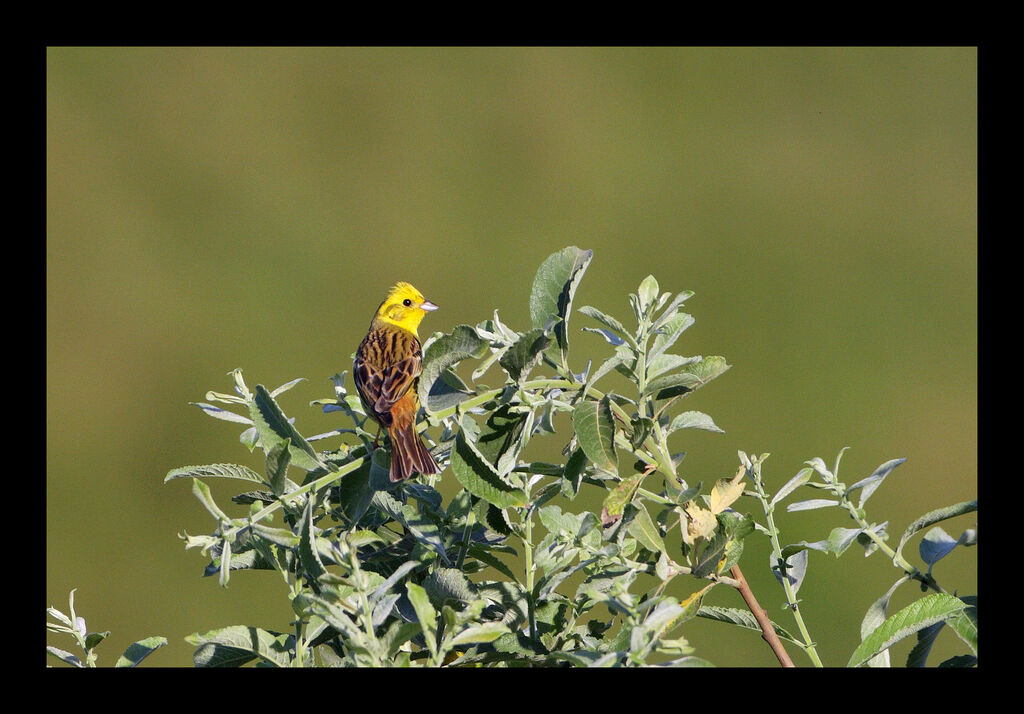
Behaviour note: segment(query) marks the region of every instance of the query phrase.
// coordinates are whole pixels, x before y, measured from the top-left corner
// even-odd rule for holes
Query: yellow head
[[[390,291],[378,309],[375,317],[388,323],[396,325],[415,334],[417,333],[417,328],[427,311],[436,310],[438,306],[426,300],[420,292],[410,284],[405,282],[399,282]]]

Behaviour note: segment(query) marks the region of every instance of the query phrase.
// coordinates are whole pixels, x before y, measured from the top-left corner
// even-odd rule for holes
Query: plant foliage
[[[241,570],[274,570],[282,577],[295,620],[287,633],[238,624],[190,636],[197,666],[339,666],[581,666],[706,665],[682,635],[685,623],[697,616],[744,628],[765,628],[745,609],[701,606],[706,592],[722,584],[737,586],[744,539],[758,530],[772,538],[776,552],[772,565],[793,605],[810,549],[840,554],[854,542],[878,549],[886,526],[860,521],[856,529],[837,529],[826,541],[781,547],[773,518],[775,506],[801,486],[825,488],[831,499],[790,504],[789,510],[840,505],[857,514],[897,461],[847,490],[817,460],[769,499],[760,476],[760,461],[741,455],[740,469],[705,490],[678,477],[677,432],[722,431],[706,413],[681,408],[686,398],[730,368],[720,356],[684,356],[673,351],[694,319],[682,309],[692,292],[664,292],[651,275],[628,297],[628,321],[592,306],[575,307],[576,293],[593,253],[570,246],[548,257],[536,272],[529,299],[531,324],[520,332],[494,316],[427,339],[418,389],[432,450],[444,473],[391,485],[388,479],[388,442],[374,449],[375,431],[342,373],[333,377],[334,395],[312,402],[342,424],[318,436],[304,437],[278,401],[299,379],[272,390],[247,385],[240,370],[233,370],[234,394],[209,392],[197,406],[212,417],[242,425],[241,443],[264,458],[262,473],[240,464],[207,464],[172,469],[164,481],[186,480],[215,523],[209,535],[182,535],[185,545],[209,557],[205,572],[224,585]],[[866,636],[849,664],[874,662],[899,638],[947,623],[976,650],[976,604],[938,592],[913,611],[877,621],[886,603],[876,603]],[[609,355],[581,366],[570,350],[570,325],[582,320],[611,347]],[[766,526],[734,508],[751,483],[769,521]],[[216,502],[207,483],[212,479],[242,482],[230,508]],[[555,439],[564,458],[555,463],[533,460],[529,446],[540,439]],[[950,544],[932,536],[928,573],[906,566],[908,575],[932,586],[931,566]],[[771,622],[768,631],[816,656],[801,620],[798,636]],[[961,510],[923,517],[909,529],[894,556],[917,531]],[[577,507],[582,491],[602,494],[600,514]],[[669,595],[666,586],[679,577],[690,583],[683,598]],[[614,391],[605,386],[612,372],[626,378],[627,388]],[[447,503],[437,486],[448,477],[458,484]]]

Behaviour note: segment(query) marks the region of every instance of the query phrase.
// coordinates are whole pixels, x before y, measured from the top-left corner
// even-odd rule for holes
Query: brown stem
[[[738,565],[732,567],[730,572],[735,580],[739,583],[738,589],[748,608],[754,616],[762,630],[762,637],[769,645],[783,667],[795,667],[773,627],[765,610],[761,608]]]

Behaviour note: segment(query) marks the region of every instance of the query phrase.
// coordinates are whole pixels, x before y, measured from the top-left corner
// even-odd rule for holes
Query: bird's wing
[[[397,362],[384,371],[382,383],[374,403],[374,409],[379,412],[387,411],[412,388],[416,379],[422,371],[422,359],[418,352]]]
[[[354,382],[365,407],[372,407],[379,397],[384,379],[381,371],[357,356],[354,363]]]

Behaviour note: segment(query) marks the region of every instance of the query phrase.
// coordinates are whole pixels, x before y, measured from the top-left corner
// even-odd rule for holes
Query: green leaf
[[[526,494],[520,489],[514,487],[505,482],[490,463],[480,454],[475,445],[467,436],[465,425],[457,434],[451,456],[451,465],[457,480],[472,494],[499,508],[522,507],[526,505]]]
[[[617,458],[614,445],[614,422],[607,394],[599,401],[586,401],[578,404],[572,415],[572,421],[580,446],[586,455],[598,468],[614,474],[617,469]]]
[[[643,310],[645,314],[649,314],[651,309],[657,300],[657,295],[660,290],[653,276],[648,276],[640,282],[640,287],[637,288],[637,297],[640,298],[640,306]]]
[[[315,615],[328,623],[354,644],[361,644],[365,638],[365,633],[352,619],[339,602],[314,594],[310,591],[306,590],[296,595],[292,605],[296,612]]]
[[[80,668],[86,667],[77,655],[53,646],[46,646],[46,651],[53,656],[61,660],[70,665]]]
[[[702,429],[706,431],[717,431],[720,433],[725,433],[711,417],[702,412],[684,412],[681,414],[677,414],[669,426],[670,433],[678,429]]]
[[[236,368],[227,374],[231,375],[235,384],[235,391],[246,401],[250,400],[252,396],[247,387],[242,376],[242,371],[240,368]]]
[[[635,346],[635,343],[626,328],[615,318],[591,306],[583,306],[577,311],[600,322],[613,331],[613,333],[619,337],[619,342],[629,342]]]
[[[780,488],[770,502],[769,506],[773,507],[784,498],[797,488],[805,484],[811,478],[813,471],[810,467],[803,468],[792,478]]]
[[[539,509],[537,513],[541,523],[548,532],[560,538],[571,542],[585,535],[583,531],[586,522],[585,514],[574,514],[570,512],[563,512],[559,505],[550,505]],[[593,523],[589,523],[585,526],[588,533],[593,527]]]
[[[383,465],[384,457],[384,451],[379,449],[374,452],[373,458],[364,460],[362,465],[354,472],[348,474],[338,482],[337,500],[339,512],[344,516],[342,520],[348,526],[354,526],[367,510],[377,489],[377,484],[389,483],[387,466]]]
[[[456,568],[437,568],[423,582],[423,586],[432,603],[436,608],[440,608],[449,601],[454,601],[460,603],[467,603],[478,599],[475,586],[462,571]]]
[[[477,450],[495,469],[503,479],[518,465],[518,458],[529,439],[533,422],[533,413],[529,411],[522,411],[520,406],[515,408],[507,404],[501,406],[489,415],[485,426],[478,435],[471,437]],[[466,425],[473,427],[475,423]]]
[[[300,377],[292,380],[278,387],[271,392],[270,391],[270,395],[275,398],[284,392],[290,389],[301,381],[305,381],[305,378]]]
[[[887,462],[881,465],[868,477],[854,484],[847,489],[846,496],[849,498],[853,491],[857,489],[862,489],[858,507],[862,507],[867,500],[880,485],[893,469],[905,462],[907,458],[899,458]]]
[[[268,664],[284,667],[290,664],[288,649],[289,636],[249,626],[230,626],[210,631],[204,634],[195,633],[186,637],[186,641],[198,648],[193,656],[194,665],[201,667],[238,667],[257,659]]]
[[[405,561],[381,583],[376,587],[369,597],[370,603],[375,602],[380,599],[397,583],[405,577],[407,573],[420,566],[416,561]],[[354,544],[354,539],[349,538],[350,544]]]
[[[193,493],[211,515],[221,523],[231,522],[229,516],[218,507],[213,499],[211,492],[208,486],[197,479],[193,479]]]
[[[659,293],[659,286],[657,281],[653,275],[648,275],[641,283],[638,288],[637,295],[639,299],[641,307],[645,314],[649,314],[650,310],[654,305]]]
[[[420,400],[428,412],[437,412],[454,406],[472,394],[450,369],[463,360],[469,358],[478,359],[486,354],[489,342],[479,335],[474,327],[463,324],[455,327],[450,334],[429,340],[423,350],[423,370],[419,378],[418,391]]]
[[[229,478],[264,483],[264,479],[246,466],[234,464],[211,464],[205,465],[186,466],[170,470],[165,477],[164,483],[174,479],[183,478]]]
[[[693,577],[703,577],[718,572],[718,566],[725,556],[730,539],[726,533],[721,528],[715,532],[710,541],[706,543],[694,561],[692,571]]]
[[[225,539],[221,544],[219,578],[219,584],[223,587],[227,587],[230,578],[232,547],[232,543]]]
[[[667,553],[666,547],[658,529],[646,508],[639,507],[635,516],[630,522],[627,531],[645,548],[653,552]]]
[[[935,593],[921,598],[888,618],[864,639],[854,652],[847,665],[853,667],[862,665],[873,657],[902,639],[939,622],[950,620],[965,609],[967,605],[957,597],[943,593]]]
[[[909,525],[904,533],[896,550],[896,555],[900,556],[903,548],[907,542],[915,533],[936,523],[977,510],[978,504],[977,499],[934,510],[922,516]]]
[[[793,512],[811,510],[838,505],[840,501],[828,499],[810,499],[803,501],[795,502],[787,505],[787,512]]]
[[[545,354],[557,365],[565,366],[565,356],[569,349],[568,332],[568,325],[572,302],[576,290],[593,256],[592,250],[581,250],[573,245],[549,256],[540,266],[533,281],[529,302],[532,328],[544,328],[553,316],[559,319],[554,329],[556,343],[545,350]]]
[[[140,640],[130,645],[117,661],[114,666],[119,668],[122,667],[135,667],[150,654],[161,647],[167,645],[168,641],[165,637],[159,636],[155,636]]]
[[[647,360],[647,380],[649,381],[664,373],[674,371],[691,364],[701,361],[702,357],[698,356],[685,357],[681,355],[670,353],[665,353]]]
[[[693,291],[686,290],[677,294],[663,311],[659,317],[652,323],[652,330],[658,330],[663,324],[676,315],[679,307],[688,299],[694,295]]]
[[[633,449],[639,449],[651,434],[654,428],[654,420],[648,417],[643,417],[635,416],[630,421],[629,443]]]
[[[584,327],[583,331],[595,333],[600,335],[611,345],[616,346],[625,345],[626,341],[613,332],[604,328],[598,328]]]
[[[326,467],[321,463],[314,450],[294,427],[263,385],[257,384],[250,406],[250,414],[258,432],[265,452],[269,454],[276,446],[286,440],[290,441],[288,447],[291,463],[307,471]]]
[[[294,548],[300,544],[301,538],[290,530],[283,528],[276,528],[265,525],[262,523],[253,523],[251,526],[253,532],[262,538],[284,548]]]
[[[233,412],[202,402],[190,402],[190,404],[197,406],[210,416],[222,420],[250,425],[253,423],[251,419]]]
[[[939,622],[917,631],[917,641],[908,655],[906,665],[908,667],[924,667],[928,656],[934,643],[946,622]],[[868,666],[888,666],[888,659],[889,650],[885,650],[880,654],[868,661]],[[872,665],[878,660],[884,661],[885,665]]]
[[[702,605],[697,612],[697,616],[716,621],[735,625],[760,632],[761,628],[755,617],[747,610],[726,607]],[[772,626],[776,634],[782,639],[804,646],[804,644],[773,621]]]
[[[551,341],[549,334],[542,328],[535,328],[523,334],[499,359],[499,363],[517,384],[522,383],[530,371],[538,362],[542,353],[548,346]]]
[[[418,498],[405,503],[400,503],[396,500],[386,491],[375,491],[372,501],[384,512],[399,522],[409,533],[417,541],[438,554],[445,563],[449,563],[449,559],[444,546],[444,538],[429,505],[425,504]],[[407,489],[411,491],[418,484],[408,484]]]
[[[437,614],[424,588],[412,582],[407,582],[406,587],[409,600],[414,609],[429,650],[433,653],[437,652],[436,634],[437,630]]]
[[[964,611],[947,621],[948,624],[962,641],[970,647],[973,654],[977,656],[978,648],[977,603],[977,596],[964,596],[960,598],[967,606]]]
[[[266,470],[269,484],[275,496],[281,496],[284,492],[287,468],[290,462],[290,454],[289,449],[291,442],[287,437],[285,440],[275,445],[266,456]]]
[[[617,354],[609,358],[597,368],[589,373],[585,381],[585,385],[580,398],[580,403],[584,403],[588,392],[592,386],[603,376],[614,369],[622,368],[622,366],[627,359],[621,355]]]
[[[96,632],[88,633],[85,639],[86,648],[91,650],[98,646],[101,642],[109,636],[110,631],[106,631],[102,632]]]
[[[637,473],[630,476],[624,477],[616,487],[609,492],[604,501],[601,516],[602,525],[607,526],[620,520],[624,511],[626,504],[631,501],[636,491],[646,474],[642,473]]]
[[[316,529],[314,522],[314,499],[309,499],[306,504],[299,524],[300,532],[300,539],[298,551],[302,565],[309,577],[316,579],[327,572],[318,552]]]
[[[679,339],[682,333],[692,325],[695,321],[691,315],[684,313],[679,313],[667,319],[659,326],[658,333],[648,354],[648,359],[652,359],[660,355]]]
[[[682,371],[657,377],[649,382],[644,391],[644,396],[653,394],[659,399],[664,399],[698,389],[730,368],[723,357],[715,356],[707,356],[698,361],[687,365]]]
[[[474,624],[467,627],[459,632],[451,641],[451,646],[457,646],[472,643],[484,643],[491,642],[503,635],[509,633],[508,627],[499,622],[487,622],[489,623]]]
[[[934,564],[947,555],[958,545],[958,541],[949,536],[941,527],[935,526],[926,533],[919,545],[919,553],[923,561],[931,568]]]
[[[909,575],[905,575],[896,581],[887,592],[869,607],[861,623],[860,634],[862,640],[883,623],[887,615],[889,602],[898,587],[910,580]],[[867,665],[873,667],[888,667],[890,663],[888,649],[868,660]]]

